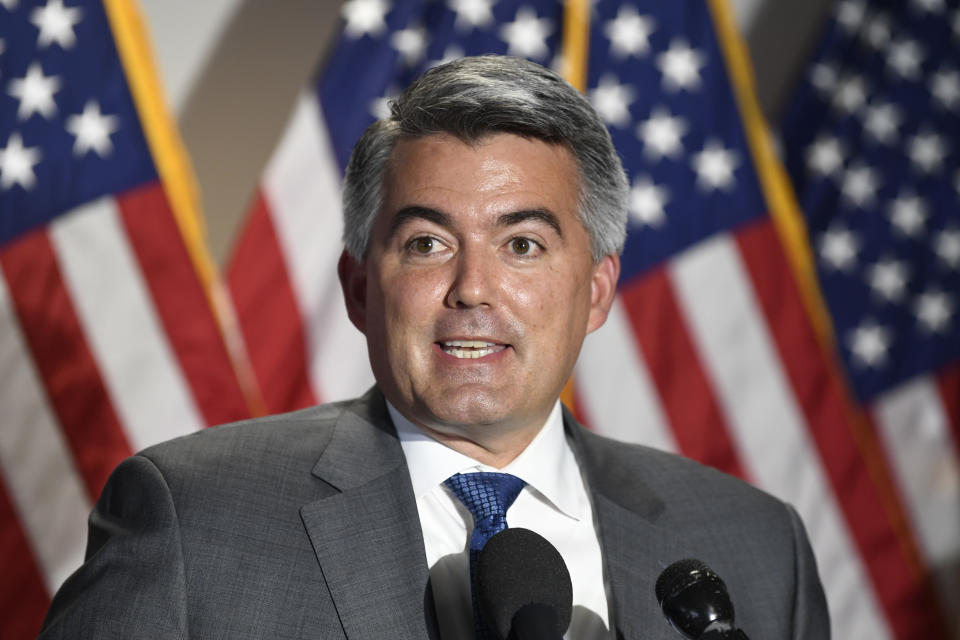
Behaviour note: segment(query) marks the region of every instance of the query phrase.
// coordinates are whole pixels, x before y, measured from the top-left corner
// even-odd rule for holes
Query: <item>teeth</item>
[[[473,359],[482,358],[502,350],[505,346],[490,342],[477,340],[451,340],[442,342],[444,352],[457,358],[462,359]]]
[[[494,353],[494,349],[490,348],[485,348],[481,349],[470,350],[450,349],[444,349],[445,352],[457,358],[466,359],[474,359],[483,357]]]
[[[495,343],[473,340],[453,340],[451,341],[446,341],[443,343],[445,347],[460,347],[477,348],[492,347]]]

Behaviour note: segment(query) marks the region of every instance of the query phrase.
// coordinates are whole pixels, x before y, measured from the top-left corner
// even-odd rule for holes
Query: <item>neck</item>
[[[503,420],[487,423],[451,423],[434,419],[412,417],[388,401],[389,409],[398,419],[422,432],[434,440],[455,451],[474,460],[497,469],[501,469],[509,464],[525,451],[530,444],[552,419],[554,411],[560,411],[556,403],[534,417],[528,415],[511,420]]]
[[[507,434],[498,434],[493,438],[485,438],[481,435],[470,437],[466,435],[433,429],[422,425],[416,425],[422,430],[437,441],[454,450],[483,464],[499,469],[505,467],[523,452],[540,430],[525,430]]]

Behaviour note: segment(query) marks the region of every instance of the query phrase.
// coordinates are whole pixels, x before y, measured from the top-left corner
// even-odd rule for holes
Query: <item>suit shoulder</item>
[[[330,439],[338,419],[350,407],[350,401],[315,406],[297,411],[256,418],[215,426],[152,446],[138,453],[139,457],[147,458],[164,473],[192,468],[211,472],[217,468],[261,466],[272,459],[278,461],[305,458],[312,462]]]
[[[689,501],[709,510],[720,505],[727,505],[733,502],[741,506],[749,505],[752,510],[770,511],[780,517],[784,516],[784,504],[778,499],[738,478],[683,456],[642,445],[621,442],[588,431],[583,436],[584,448],[594,469],[604,469],[600,480],[616,493],[615,487],[632,487],[642,483],[655,495],[682,495]]]

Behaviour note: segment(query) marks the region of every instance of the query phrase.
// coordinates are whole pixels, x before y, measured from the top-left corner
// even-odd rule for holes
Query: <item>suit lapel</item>
[[[602,495],[598,495],[595,499],[603,552],[612,592],[614,626],[622,638],[651,640],[657,638],[672,640],[677,637],[676,632],[668,626],[655,597],[654,586],[662,570],[674,560],[676,545],[673,533],[657,526],[655,522],[638,515]]]
[[[619,638],[652,640],[657,639],[672,640],[678,636],[665,620],[655,596],[654,588],[661,571],[678,558],[678,550],[684,547],[684,532],[675,528],[662,526],[662,517],[668,507],[661,497],[643,482],[636,470],[639,458],[633,453],[623,456],[624,445],[613,445],[584,429],[570,414],[565,412],[565,419],[575,453],[585,472],[593,498],[605,567],[612,593],[613,623]]]
[[[386,411],[382,395],[376,389],[355,403],[340,417],[330,441],[314,468],[314,474],[338,492],[304,506],[301,515],[347,638],[368,638],[429,637],[424,610],[428,610],[428,571],[417,508],[402,451]]]

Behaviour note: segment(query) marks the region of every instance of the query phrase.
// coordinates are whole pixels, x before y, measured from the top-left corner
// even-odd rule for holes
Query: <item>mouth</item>
[[[458,359],[475,359],[482,358],[497,353],[506,349],[508,345],[480,340],[447,340],[438,342],[439,347],[447,354]]]

